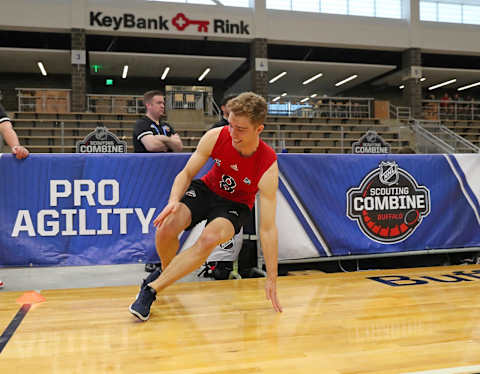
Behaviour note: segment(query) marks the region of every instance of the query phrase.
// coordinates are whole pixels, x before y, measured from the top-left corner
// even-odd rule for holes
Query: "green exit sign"
[[[108,86],[113,86],[114,83],[113,79],[106,79],[105,81],[105,85]]]
[[[96,73],[100,71],[102,67],[101,65],[96,64],[92,64],[91,67],[92,70]]]

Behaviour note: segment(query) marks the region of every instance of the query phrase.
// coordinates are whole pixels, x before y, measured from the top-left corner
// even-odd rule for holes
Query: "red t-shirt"
[[[200,179],[214,192],[224,198],[247,205],[252,209],[258,188],[258,184],[265,171],[276,161],[277,157],[275,151],[262,140],[260,139],[258,149],[250,156],[244,157],[232,146],[232,139],[229,132],[229,126],[224,126],[220,133],[215,145],[212,151],[211,156],[215,163],[206,175]]]

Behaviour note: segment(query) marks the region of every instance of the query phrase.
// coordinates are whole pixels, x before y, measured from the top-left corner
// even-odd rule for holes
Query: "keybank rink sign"
[[[204,36],[223,36],[239,38],[254,38],[253,17],[250,13],[243,16],[232,14],[221,16],[214,16],[205,12],[201,13],[190,10],[192,9],[176,10],[159,4],[159,6],[155,8],[155,12],[137,11],[114,9],[103,10],[98,8],[88,10],[87,21],[87,28],[91,30],[110,31],[173,34],[181,35]]]

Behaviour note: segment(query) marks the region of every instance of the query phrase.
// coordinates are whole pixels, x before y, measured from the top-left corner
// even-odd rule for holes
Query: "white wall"
[[[11,28],[24,30],[61,31],[72,29],[71,14],[71,4],[69,0],[50,0],[46,1],[32,0],[0,0],[0,28]]]
[[[428,52],[480,54],[480,44],[477,39],[480,34],[480,26],[424,22],[418,21],[418,0],[405,0],[405,12],[411,19],[388,19],[267,10],[265,8],[265,0],[256,0],[256,8],[242,8],[194,5],[154,2],[137,0],[1,0],[0,28],[13,28],[29,30],[51,30],[64,31],[73,28],[84,28],[92,32],[105,32],[113,34],[146,35],[150,36],[198,38],[206,36],[216,40],[231,40],[259,38],[266,38],[271,43],[281,43],[390,50],[402,50],[415,47]],[[123,29],[116,30],[89,25],[89,11],[102,11],[104,15],[119,16],[126,12],[132,13],[139,17],[158,17],[162,15],[170,21],[179,12],[183,12],[190,18],[211,20],[217,18],[224,18],[234,22],[244,21],[249,24],[250,35],[234,35],[213,33],[211,27],[207,34],[199,32],[192,26],[181,32],[171,27],[169,31],[153,30]]]

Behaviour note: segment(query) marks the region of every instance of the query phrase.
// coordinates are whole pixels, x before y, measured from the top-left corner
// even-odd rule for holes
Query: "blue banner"
[[[280,154],[279,158],[280,180],[280,190],[287,203],[279,211],[279,220],[288,215],[290,222],[285,223],[285,227],[294,227],[293,218],[305,233],[305,241],[310,241],[315,248],[318,256],[338,256],[372,254],[433,249],[466,248],[480,246],[480,223],[479,210],[480,182],[480,155],[360,155]],[[304,254],[289,253],[290,248],[280,248],[280,259],[315,257],[307,249]],[[281,237],[289,234],[281,230],[279,243],[284,243]],[[287,214],[289,208],[293,213]]]
[[[279,258],[283,259],[387,253],[433,249],[480,247],[480,159],[478,155],[357,155],[279,154],[280,179],[277,218],[279,229]],[[186,154],[93,154],[89,155],[61,154],[34,154],[22,162],[9,155],[0,156],[0,266],[28,266],[109,264],[143,262],[156,259],[153,220],[167,203],[174,178],[184,166],[190,155]],[[199,175],[211,166],[211,160]]]

